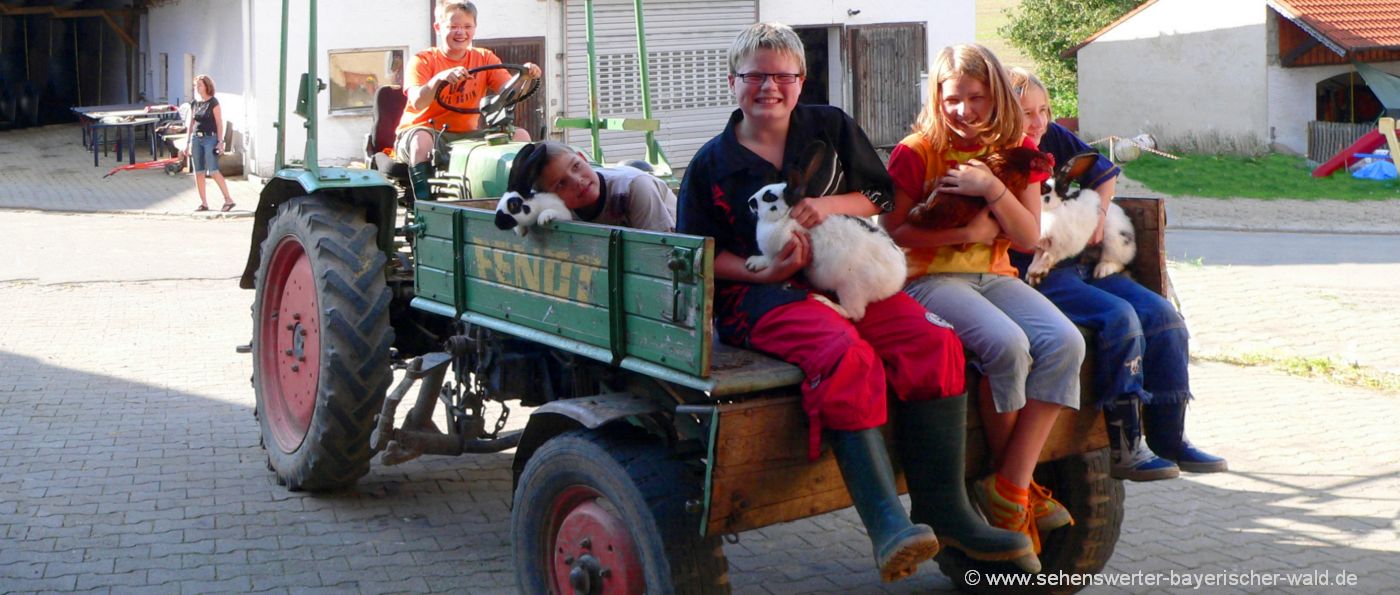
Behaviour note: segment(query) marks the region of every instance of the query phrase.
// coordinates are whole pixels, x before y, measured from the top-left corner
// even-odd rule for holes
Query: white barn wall
[[[214,80],[223,117],[240,132],[248,128],[249,120],[246,116],[246,101],[251,95],[245,76],[244,52],[245,36],[241,2],[231,2],[224,0],[179,0],[150,7],[142,37],[147,44],[147,59],[146,96],[153,101],[163,96],[174,105],[191,100],[191,81],[184,76],[184,57],[187,53],[195,56],[195,74],[206,73]],[[166,90],[158,89],[162,77],[159,58],[161,53],[168,54],[168,86]]]
[[[759,22],[776,21],[796,27],[828,25],[866,25],[870,24],[926,22],[928,62],[945,46],[975,41],[975,3],[970,1],[950,0],[927,0],[919,2],[874,2],[822,0],[759,0]],[[859,14],[849,15],[848,10],[859,10]]]
[[[1155,3],[1079,50],[1080,126],[1085,135],[1095,137],[1112,134],[1128,136],[1149,130],[1167,143],[1195,134],[1215,134],[1231,138],[1253,137],[1266,142],[1269,137],[1266,8],[1263,2],[1220,2],[1216,0],[1175,0]]]
[[[188,99],[182,66],[185,52],[196,55],[197,71],[209,73],[216,81],[224,113],[238,131],[245,133],[243,148],[248,174],[271,176],[275,157],[281,0],[170,0],[150,7],[143,36],[149,59],[148,97],[158,97],[158,56],[162,51],[170,55],[170,98]],[[329,50],[406,46],[410,55],[435,43],[429,33],[430,9],[428,0],[321,0],[318,39],[318,69],[321,80],[329,79]],[[759,20],[778,20],[795,26],[927,22],[930,55],[948,44],[972,40],[974,33],[974,5],[971,1],[835,3],[830,1],[760,0]],[[563,6],[556,0],[475,0],[481,14],[477,38],[488,48],[492,38],[545,37],[546,118],[550,119],[564,107]],[[369,115],[328,114],[329,95],[323,91],[318,97],[320,111],[319,158],[325,164],[342,164],[361,159],[363,139],[371,124]],[[292,0],[289,42],[287,157],[300,159],[305,135],[302,120],[293,115],[297,76],[306,68],[306,0]],[[860,9],[860,15],[847,15],[847,9]]]
[[[1283,68],[1276,64],[1271,63],[1268,69],[1269,97],[1269,125],[1276,150],[1303,155],[1307,154],[1307,123],[1316,118],[1316,84],[1337,75],[1356,71],[1351,65],[1339,65],[1293,68]],[[1370,63],[1370,65],[1400,77],[1400,62]]]

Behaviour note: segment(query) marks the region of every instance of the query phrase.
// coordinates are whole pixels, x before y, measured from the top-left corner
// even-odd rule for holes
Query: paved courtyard
[[[258,444],[248,357],[233,350],[249,340],[251,293],[235,286],[248,245],[249,218],[168,217],[189,209],[159,206],[189,201],[173,195],[142,205],[140,183],[113,208],[100,201],[103,185],[125,176],[166,178],[153,172],[125,172],[104,181],[84,170],[64,183],[91,199],[58,209],[128,214],[62,214],[0,209],[0,531],[0,593],[92,591],[154,593],[241,592],[515,592],[509,544],[510,454],[428,458],[389,468],[376,465],[353,490],[331,495],[290,493],[273,482]],[[1130,586],[1130,592],[1188,592],[1192,588],[1167,584],[1173,575],[1255,581],[1225,591],[1388,593],[1400,582],[1400,444],[1393,422],[1400,417],[1400,395],[1284,375],[1272,369],[1199,362],[1191,367],[1198,401],[1191,411],[1191,439],[1230,460],[1232,473],[1127,485],[1125,530],[1105,573],[1162,577],[1160,586]],[[1400,256],[1334,276],[1309,264],[1255,265],[1175,264],[1172,272],[1201,353],[1273,352],[1306,357],[1337,357],[1381,370],[1400,370],[1394,339],[1400,335],[1400,309],[1394,308]],[[951,589],[932,563],[911,580],[881,586],[853,510],[743,534],[725,549],[737,593],[913,593]],[[62,193],[11,171],[0,172],[0,205],[49,208],[35,192]],[[1318,572],[1357,581],[1345,590],[1263,585]],[[2,158],[30,164],[14,152],[12,132],[0,134]],[[1085,592],[1108,593],[1125,590],[1100,587]]]

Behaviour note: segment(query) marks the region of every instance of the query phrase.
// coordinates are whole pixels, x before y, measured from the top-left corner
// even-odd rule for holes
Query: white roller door
[[[755,0],[646,0],[644,13],[653,118],[662,121],[658,141],[674,169],[683,169],[702,144],[721,131],[735,105],[727,87],[727,51],[735,35],[756,21],[757,9]],[[599,106],[600,116],[641,118],[642,112],[632,0],[595,0],[594,5],[595,46],[597,55]],[[583,1],[566,1],[567,56],[566,79],[568,117],[588,117],[588,74],[586,26]],[[645,156],[643,132],[604,132],[600,134],[606,161],[612,162]],[[567,130],[566,141],[586,148],[592,140],[588,130]]]

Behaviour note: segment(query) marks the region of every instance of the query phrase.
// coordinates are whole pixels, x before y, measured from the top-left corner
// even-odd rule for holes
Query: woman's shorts
[[[219,169],[217,156],[215,150],[219,140],[214,136],[192,136],[191,148],[190,152],[193,160],[193,172],[217,173]]]

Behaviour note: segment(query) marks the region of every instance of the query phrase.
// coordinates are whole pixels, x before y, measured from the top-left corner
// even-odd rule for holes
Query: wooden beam
[[[43,14],[50,14],[54,12],[53,7],[10,7],[0,4],[0,14],[7,16],[19,16]]]
[[[111,11],[102,11],[101,15],[107,23],[127,45],[134,49],[139,47],[137,40],[127,31],[122,28],[113,17]]]
[[[1281,64],[1284,66],[1292,66],[1307,52],[1321,44],[1316,38],[1309,37],[1306,41],[1298,45],[1281,58]]]

